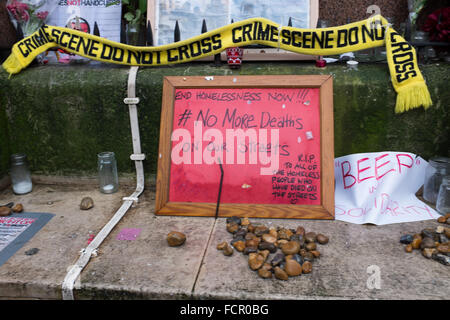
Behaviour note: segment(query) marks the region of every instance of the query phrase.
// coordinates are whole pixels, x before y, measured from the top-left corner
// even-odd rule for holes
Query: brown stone
[[[312,242],[308,243],[306,245],[306,250],[311,251],[312,251],[316,250],[317,246],[316,243]]]
[[[232,247],[227,244],[227,246],[223,249],[223,253],[225,256],[229,256],[233,255],[234,251]]]
[[[316,239],[318,243],[323,245],[328,243],[329,242],[329,238],[326,236],[322,234],[318,234],[316,238]]]
[[[288,276],[292,276],[291,277],[300,275],[302,272],[302,268],[300,264],[296,261],[292,259],[286,260],[286,261],[284,269]]]
[[[268,227],[267,227],[263,225],[259,226],[257,226],[254,231],[255,235],[259,237],[260,237],[264,234],[269,232],[269,231]]]
[[[442,223],[446,223],[447,218],[444,216],[440,216],[437,220],[437,222]]]
[[[262,236],[262,240],[266,242],[273,243],[275,243],[277,240],[278,239],[269,233],[266,234],[263,234]]]
[[[312,250],[314,251],[311,251],[311,253],[314,257],[315,258],[319,258],[320,256],[320,252],[316,250]]]
[[[436,233],[442,234],[443,232],[444,234],[444,228],[445,230],[444,226],[439,225],[439,226],[436,227]]]
[[[170,247],[171,246],[178,246],[182,245],[185,241],[186,240],[186,236],[182,233],[177,231],[171,231],[167,236],[167,241]]]
[[[283,239],[279,239],[281,240],[277,240],[276,245],[280,248],[285,244],[289,242],[290,241]]]
[[[449,237],[450,239],[450,228],[446,227],[445,229],[444,227],[444,233],[448,239]]]
[[[305,274],[309,274],[312,270],[312,263],[308,261],[305,261],[302,265],[302,272]]]
[[[227,223],[226,227],[228,232],[232,233],[236,233],[240,227],[237,223],[233,222],[229,222],[231,223]]]
[[[421,234],[416,233],[416,234],[413,235],[413,239],[418,239],[422,240],[422,238]]]
[[[305,238],[306,242],[311,243],[316,241],[316,233],[314,232],[309,232],[305,234]]]
[[[269,234],[274,237],[276,238],[274,239],[278,239],[278,234],[275,228],[270,228],[269,230]]]
[[[440,244],[437,246],[437,250],[441,253],[448,254],[446,253],[450,253],[450,246],[447,242],[446,244]]]
[[[249,257],[248,262],[249,267],[253,270],[257,270],[264,264],[265,260],[263,256],[261,254],[257,253],[249,253]]]
[[[244,240],[250,240],[254,238],[257,238],[255,234],[250,232],[247,232],[244,238],[246,239]]]
[[[298,228],[297,226],[296,233],[297,234],[303,236],[304,236],[306,232],[304,227],[300,226]]]
[[[300,249],[300,245],[298,242],[294,241],[290,241],[280,247],[282,251],[285,255],[294,254],[298,253]]]
[[[420,238],[414,238],[411,244],[412,248],[415,249],[419,249],[422,241],[422,240],[421,236]]]
[[[80,205],[80,209],[83,210],[88,210],[94,207],[94,202],[92,198],[90,197],[84,197],[81,201]]]
[[[264,263],[262,267],[259,269],[258,270],[258,274],[260,277],[265,279],[272,278],[272,266],[268,263]]]
[[[284,228],[280,228],[282,229],[278,230],[278,239],[280,239],[289,240],[293,233],[291,230]]]
[[[282,280],[288,280],[288,275],[284,270],[277,266],[277,267],[274,268],[274,274],[277,279]]]
[[[428,248],[435,248],[436,246],[436,245],[434,240],[428,237],[425,237],[422,241],[420,247],[421,249]]]
[[[225,242],[222,242],[217,245],[217,249],[219,250],[223,250],[227,245],[228,247],[228,243],[224,241]]]
[[[17,203],[17,204],[13,206],[12,211],[16,213],[19,213],[23,211],[23,205],[21,203]]]
[[[258,238],[253,238],[255,239],[247,240],[245,242],[245,246],[248,247],[258,247],[258,245],[260,241],[258,241]]]
[[[241,252],[245,249],[246,245],[244,241],[240,240],[233,243],[234,248],[238,251]]]
[[[437,249],[435,248],[424,248],[422,251],[422,255],[427,258],[430,259],[432,258],[433,253],[437,252]]]
[[[12,212],[11,208],[10,208],[6,206],[1,206],[0,209],[0,216],[7,216],[11,214]]]
[[[409,253],[411,253],[413,250],[413,248],[411,244],[409,244],[405,246],[405,251]]]

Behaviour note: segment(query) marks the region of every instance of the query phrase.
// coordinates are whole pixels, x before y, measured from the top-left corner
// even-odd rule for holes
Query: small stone
[[[316,250],[312,250],[314,251],[309,251],[313,254],[314,258],[319,258],[320,256],[320,252]]]
[[[435,232],[439,234],[445,233],[444,232],[444,227],[442,226],[437,226]]]
[[[242,236],[236,236],[236,233],[233,237],[233,238],[230,242],[231,246],[232,245],[236,242],[240,241],[245,242],[244,239],[244,237]]]
[[[277,266],[274,269],[274,274],[277,279],[282,280],[288,280],[288,274],[281,268]]]
[[[239,241],[238,241],[234,243],[233,244],[234,247],[237,251],[242,252],[244,251],[242,250],[244,250],[246,246],[245,247],[245,242],[241,240]]]
[[[437,252],[438,251],[434,248],[424,248],[422,251],[422,255],[427,258],[430,259],[432,258],[433,253]]]
[[[263,241],[259,243],[258,248],[260,250],[267,250],[271,253],[275,253],[277,251],[277,247],[272,243]]]
[[[230,256],[233,255],[234,251],[234,250],[231,246],[227,245],[223,250],[223,254],[226,256]]]
[[[266,242],[274,244],[277,240],[278,239],[269,233],[265,233],[267,234],[263,234],[262,237],[261,237],[264,242]]]
[[[247,231],[250,233],[254,233],[255,227],[256,229],[255,225],[254,225],[250,223],[247,227]]]
[[[291,230],[285,228],[281,228],[278,232],[278,239],[280,239],[289,240],[293,233]]]
[[[302,268],[300,264],[296,261],[292,259],[290,259],[286,261],[284,269],[288,276],[292,276],[291,277],[300,275],[302,272]]]
[[[445,254],[450,253],[450,244],[446,243],[447,244],[441,244],[438,246],[437,247],[438,252]]]
[[[281,247],[282,252],[286,255],[299,253],[300,247],[300,246],[298,242],[294,241],[289,241]]]
[[[269,231],[269,230],[266,226],[262,225],[261,226],[257,226],[254,231],[255,235],[259,237],[260,237],[264,234],[268,233]]]
[[[294,254],[293,256],[292,254],[292,259],[296,261],[301,265],[304,263],[303,257],[302,256],[298,254]]]
[[[250,232],[247,232],[244,238],[246,239],[244,240],[250,240],[256,238],[257,238],[255,234]]]
[[[437,220],[437,222],[442,223],[446,223],[447,218],[444,216],[440,216]]]
[[[437,241],[437,235],[433,229],[423,229],[421,233],[422,237],[423,238],[427,238],[427,237],[432,239],[436,241]]]
[[[245,217],[241,219],[241,226],[248,226],[250,223],[249,219],[246,217]]]
[[[312,270],[312,263],[309,261],[305,261],[302,265],[302,272],[305,274],[309,274]]]
[[[282,253],[277,253],[277,255],[276,253],[270,262],[272,266],[277,266],[282,262],[285,260],[285,255]]]
[[[275,238],[276,239],[278,239],[278,234],[275,228],[269,228],[269,234]]]
[[[421,245],[420,244],[421,249],[428,248],[435,248],[436,246],[434,240],[431,238],[427,237],[423,239]]]
[[[421,236],[420,238],[414,238],[411,244],[412,248],[415,249],[419,249],[422,241],[422,240]]]
[[[248,263],[249,267],[253,270],[257,270],[264,264],[265,260],[263,256],[261,254],[257,253],[250,253],[249,256]]]
[[[413,240],[413,236],[409,234],[405,235],[404,235],[400,237],[400,243],[405,244],[410,244]]]
[[[253,238],[255,239],[247,240],[245,242],[245,246],[248,247],[258,247],[259,243],[260,243],[260,239],[258,238]]]
[[[226,218],[226,223],[234,223],[240,225],[241,225],[241,218],[236,216],[234,216]]]
[[[441,263],[442,264],[447,265],[445,266],[450,266],[450,257],[443,254],[437,253],[436,253],[432,255],[432,259]]]
[[[289,242],[290,241],[283,239],[279,239],[281,240],[277,240],[276,245],[280,248],[285,244]]]
[[[307,252],[303,257],[304,261],[306,261],[313,262],[314,260],[314,256],[311,252]]]
[[[405,246],[405,250],[407,253],[411,253],[413,250],[413,248],[411,244],[409,244]]]
[[[174,247],[175,246],[179,246],[183,244],[185,242],[186,238],[185,234],[182,233],[177,231],[171,231],[167,236],[167,241],[169,245],[170,246]]]
[[[242,226],[234,235],[234,237],[240,237],[244,238],[245,237],[247,233],[247,229],[246,228],[242,228]]]
[[[295,233],[304,237],[304,236],[306,232],[304,227],[300,226],[298,227],[297,228]]]
[[[268,263],[264,263],[264,265],[259,269],[258,270],[258,275],[262,278],[266,279],[268,278],[272,278],[272,266]]]
[[[306,250],[311,251],[312,251],[316,250],[317,246],[316,243],[312,242],[308,243],[306,245]]]
[[[318,234],[316,238],[317,242],[322,245],[327,244],[329,242],[329,238],[322,234]]]
[[[12,211],[16,213],[19,213],[23,211],[23,205],[20,203],[18,203],[12,207]]]
[[[316,241],[316,233],[314,232],[309,232],[305,234],[305,239],[307,243],[311,243]]]
[[[80,205],[80,209],[83,210],[88,210],[94,207],[94,202],[92,198],[90,197],[84,197],[81,201]]]
[[[10,208],[6,206],[1,206],[0,209],[0,216],[7,216],[11,214],[12,212],[11,208]]]
[[[444,234],[439,234],[439,243],[445,243],[449,242],[449,241],[448,237]]]
[[[217,245],[217,249],[219,250],[223,250],[227,245],[228,247],[228,243],[225,241],[223,242],[222,242]]]
[[[444,233],[447,238],[450,238],[450,228],[444,228]]]
[[[268,250],[261,250],[257,253],[260,255],[264,258],[264,261],[266,261],[270,253],[270,251]]]
[[[234,222],[229,222],[231,223],[227,223],[226,227],[228,232],[232,233],[232,234],[236,233],[239,229],[240,228],[239,224],[238,224]]]
[[[30,249],[26,251],[25,252],[26,255],[33,255],[39,252],[39,249],[37,248],[33,248],[31,249]]]
[[[249,255],[251,253],[256,253],[257,251],[257,247],[245,247],[244,251],[243,249],[243,254],[245,255]]]
[[[416,234],[413,235],[413,239],[418,239],[422,240],[422,238],[421,234],[416,233]]]

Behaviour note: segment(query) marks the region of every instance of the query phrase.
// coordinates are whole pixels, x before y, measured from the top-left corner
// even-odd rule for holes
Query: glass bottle
[[[437,197],[439,190],[441,184],[444,177],[450,175],[450,158],[441,157],[437,157],[429,160],[427,168],[426,168],[424,185],[423,196],[425,200],[433,204],[436,204]]]
[[[447,176],[443,178],[438,194],[436,204],[436,208],[438,212],[444,215],[448,213],[450,213],[450,176]]]
[[[28,193],[32,191],[32,183],[31,174],[28,167],[27,161],[27,157],[24,153],[11,154],[11,162],[10,175],[12,184],[13,192],[16,194],[24,194]]]
[[[107,194],[114,193],[118,191],[118,180],[117,165],[114,152],[103,152],[98,154],[98,170],[100,190],[103,193]]]

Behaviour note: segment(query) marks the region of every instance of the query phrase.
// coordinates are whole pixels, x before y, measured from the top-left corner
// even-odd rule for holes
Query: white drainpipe
[[[122,199],[124,202],[108,223],[101,230],[87,247],[81,250],[80,256],[77,262],[71,268],[66,275],[62,285],[62,296],[63,300],[74,300],[73,290],[74,284],[81,272],[88,263],[92,255],[95,254],[97,249],[112,230],[134,203],[138,203],[138,198],[144,190],[144,178],[143,161],[146,155],[141,153],[141,148],[136,104],[139,103],[139,98],[136,98],[136,78],[138,67],[134,66],[130,68],[128,80],[128,97],[124,99],[124,103],[128,104],[133,144],[133,153],[129,158],[135,162],[137,181],[136,190],[128,197]]]

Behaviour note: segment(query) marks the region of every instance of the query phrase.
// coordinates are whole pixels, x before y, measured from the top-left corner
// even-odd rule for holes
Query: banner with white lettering
[[[440,216],[435,210],[416,197],[416,193],[424,183],[425,170],[428,163],[422,158],[411,153],[399,152],[380,152],[376,153],[366,153],[356,154],[335,158],[335,219],[358,224],[370,223],[378,225],[436,219]]]

